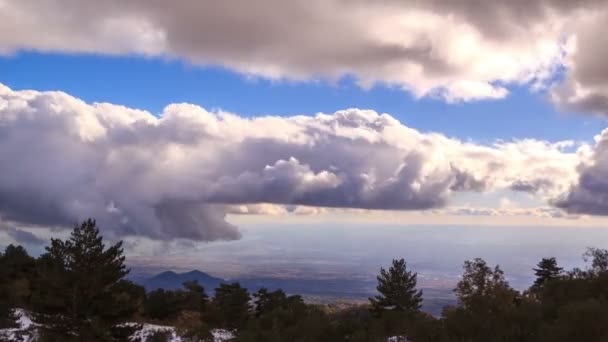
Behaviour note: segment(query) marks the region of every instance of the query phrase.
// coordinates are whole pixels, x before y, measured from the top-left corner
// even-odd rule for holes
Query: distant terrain
[[[238,282],[245,287],[252,293],[257,291],[261,288],[272,290],[282,289],[289,294],[300,294],[307,303],[326,304],[342,306],[368,304],[368,297],[376,295],[376,280],[346,279],[304,279],[292,278],[288,279],[264,277],[256,278],[251,277],[235,279],[223,279],[198,270],[179,273],[172,271],[166,271],[153,275],[139,275],[131,277],[133,281],[145,287],[148,292],[161,288],[167,290],[174,290],[182,288],[185,281],[197,281],[209,294],[213,294],[215,288],[224,283]],[[440,316],[443,306],[457,304],[451,289],[423,288],[424,295],[423,310],[436,316]]]
[[[210,292],[221,284],[226,282],[224,279],[218,278],[197,270],[183,273],[178,273],[171,271],[166,271],[150,277],[145,277],[133,278],[133,280],[143,286],[148,291],[152,291],[158,289],[174,290],[183,288],[183,283],[190,281],[196,281],[201,285],[209,292]]]

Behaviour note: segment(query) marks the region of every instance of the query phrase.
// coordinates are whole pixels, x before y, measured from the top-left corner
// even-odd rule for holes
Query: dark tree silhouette
[[[212,301],[214,308],[219,312],[219,325],[224,328],[233,329],[237,329],[244,326],[248,318],[251,307],[249,302],[250,298],[248,291],[238,283],[226,284],[222,284],[217,288],[215,290],[215,295]]]
[[[420,309],[422,301],[422,291],[416,289],[417,281],[417,274],[407,270],[405,259],[396,260],[396,258],[387,272],[383,267],[380,271],[380,275],[376,277],[378,281],[377,289],[380,294],[372,298],[369,298],[372,308],[375,313],[379,313],[385,310],[393,310],[411,312],[415,312]]]
[[[0,253],[0,327],[7,327],[15,325],[12,309],[18,307],[24,308],[30,300],[32,285],[35,274],[35,259],[30,256],[23,247],[11,245],[12,244],[6,247],[4,253]]]
[[[533,268],[536,278],[533,285],[533,289],[538,289],[548,282],[555,279],[559,278],[563,272],[563,268],[559,267],[557,263],[556,258],[553,257],[549,258],[544,258],[537,264],[537,268]]]
[[[589,272],[596,275],[602,274],[608,272],[608,250],[604,249],[595,248],[589,247],[583,255],[583,259],[588,262],[588,261],[592,262],[590,267]]]
[[[122,241],[106,249],[94,220],[90,219],[75,227],[68,240],[51,239],[51,244],[38,261],[39,284],[36,289],[36,321],[41,324],[43,335],[49,340],[74,341],[113,341],[113,329],[127,317],[131,315],[139,298],[133,298],[142,292],[132,290],[136,286],[122,279],[128,272],[124,263]]]
[[[492,270],[483,259],[477,258],[472,261],[465,261],[463,268],[464,272],[462,278],[458,283],[454,291],[460,303],[466,308],[476,309],[483,308],[488,310],[503,306],[511,305],[518,293],[510,287],[504,276],[504,273],[497,264]]]

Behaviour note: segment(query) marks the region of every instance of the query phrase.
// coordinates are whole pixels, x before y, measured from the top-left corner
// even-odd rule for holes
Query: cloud
[[[157,239],[181,238],[205,241],[239,238],[238,229],[226,221],[225,216],[244,205],[248,210],[269,211],[264,205],[283,205],[296,213],[310,212],[297,206],[373,209],[418,210],[443,207],[455,192],[476,192],[504,188],[520,189],[532,192],[543,198],[551,198],[569,188],[577,179],[577,168],[585,145],[570,153],[567,142],[552,143],[534,140],[499,142],[488,146],[452,139],[436,133],[423,133],[402,124],[389,115],[368,110],[352,109],[310,116],[244,118],[228,112],[211,112],[191,104],[170,104],[158,117],[144,111],[106,103],[87,103],[62,92],[15,91],[0,85],[0,161],[3,171],[0,175],[0,214],[4,219],[22,224],[65,227],[88,217],[96,217],[107,233],[115,236],[142,235]]]
[[[0,232],[4,231],[8,236],[16,242],[20,244],[35,245],[42,245],[45,241],[34,234],[28,231],[14,227],[11,223],[3,221],[0,216]]]
[[[568,192],[554,201],[557,207],[562,208],[571,213],[576,213],[596,215],[608,215],[608,181],[606,175],[608,175],[608,129],[605,129],[600,135],[596,136],[596,143],[587,159],[579,165],[579,176],[577,182],[572,186]]]
[[[561,209],[549,206],[533,207],[522,207],[500,208],[479,207],[465,206],[453,207],[437,210],[435,212],[440,214],[472,216],[494,216],[498,217],[513,216],[526,216],[550,218],[562,218],[575,219],[579,217],[575,215],[570,215],[562,210]]]
[[[10,237],[20,244],[35,245],[42,245],[45,241],[34,234],[33,233],[15,228],[8,228],[6,232]]]
[[[284,215],[289,213],[287,209],[284,205],[280,205],[267,203],[261,203],[257,204],[250,204],[236,205],[232,205],[227,208],[227,213],[235,215],[269,215],[273,216],[280,215]]]
[[[584,12],[571,21],[571,26],[577,33],[573,38],[567,48],[567,59],[565,64],[568,69],[564,82],[553,87],[551,94],[553,101],[565,109],[608,116],[608,70],[604,62],[608,57],[608,49],[605,36],[606,31],[605,23],[608,19],[608,4],[604,3],[602,10]]]
[[[272,79],[308,80],[317,79],[333,80],[351,76],[364,88],[380,83],[410,91],[416,96],[438,96],[450,102],[502,98],[508,94],[507,85],[546,83],[565,62],[564,49],[567,42],[586,33],[577,17],[594,13],[607,13],[604,1],[521,0],[480,1],[476,0],[380,1],[311,0],[209,1],[186,0],[177,2],[158,0],[104,1],[56,0],[0,0],[0,53],[8,54],[26,50],[72,53],[96,53],[114,55],[137,55],[184,60],[199,65],[215,65],[248,75]],[[579,52],[571,59],[575,75],[579,75]],[[592,34],[589,39],[603,36]],[[592,44],[598,49],[603,44]]]

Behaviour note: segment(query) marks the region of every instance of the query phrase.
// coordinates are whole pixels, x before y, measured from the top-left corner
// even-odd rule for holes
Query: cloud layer
[[[14,91],[0,84],[0,217],[4,220],[26,224],[66,226],[87,217],[95,217],[115,236],[142,235],[157,239],[182,238],[207,241],[239,238],[238,229],[225,220],[226,213],[270,210],[263,203],[343,208],[415,210],[444,207],[453,193],[508,189],[533,193],[544,199],[556,198],[578,182],[577,165],[589,155],[587,145],[575,149],[570,142],[551,143],[535,140],[500,142],[488,146],[452,139],[436,133],[422,133],[402,124],[389,115],[367,110],[353,109],[311,116],[245,118],[226,112],[210,112],[192,104],[171,104],[157,117],[148,112],[106,103],[89,104],[62,92]]]
[[[0,0],[0,53],[12,53],[23,50],[156,56],[186,60],[199,65],[217,65],[246,74],[275,79],[310,80],[319,78],[333,80],[352,75],[363,87],[381,83],[405,89],[417,96],[438,96],[450,101],[502,98],[508,94],[508,84],[548,85],[558,69],[569,69],[563,85],[554,89],[551,96],[559,105],[578,110],[608,113],[608,75],[603,64],[608,52],[607,44],[601,44],[608,7],[605,1],[595,0],[570,1],[558,0],[502,0],[494,1],[460,0],[403,1],[319,0],[204,1],[190,0],[171,2],[160,0],[103,1],[57,0]]]

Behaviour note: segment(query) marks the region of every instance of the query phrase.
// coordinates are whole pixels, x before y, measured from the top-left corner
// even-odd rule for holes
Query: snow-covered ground
[[[30,315],[24,310],[16,308],[15,313],[17,317],[17,321],[18,327],[7,329],[0,329],[0,341],[14,342],[35,342],[37,335],[37,328]],[[169,336],[169,342],[184,342],[177,334],[174,327],[170,326],[164,326],[144,323],[141,329],[134,333],[130,340],[144,342],[156,332],[167,332]],[[229,331],[217,329],[212,331],[214,342],[227,342],[235,336]],[[129,324],[136,324],[134,323],[126,323]]]
[[[15,311],[18,327],[7,329],[0,329],[0,341],[15,342],[35,342],[37,336],[36,325],[32,320],[31,316],[25,310],[17,309]],[[182,338],[178,336],[174,327],[170,326],[166,326],[144,323],[141,329],[136,332],[132,335],[131,340],[145,342],[157,332],[167,332],[169,337],[168,342],[185,342]],[[226,342],[231,340],[235,336],[232,332],[225,330],[217,329],[212,331],[214,342]],[[408,342],[407,338],[400,336],[388,337],[387,342]],[[133,325],[137,323],[125,323],[128,325]]]
[[[169,337],[168,342],[183,342],[183,339],[177,335],[174,327],[170,326],[166,326],[144,323],[141,329],[134,333],[131,339],[134,341],[145,341],[155,333],[160,332],[164,332],[168,333]],[[232,333],[225,330],[217,329],[211,331],[214,338],[213,342],[225,342],[235,337]]]
[[[16,322],[18,326],[14,328],[4,329],[0,329],[0,341],[12,341],[31,342],[35,341],[37,336],[35,323],[32,320],[29,314],[24,310],[20,309],[16,309],[14,312],[17,318]]]

